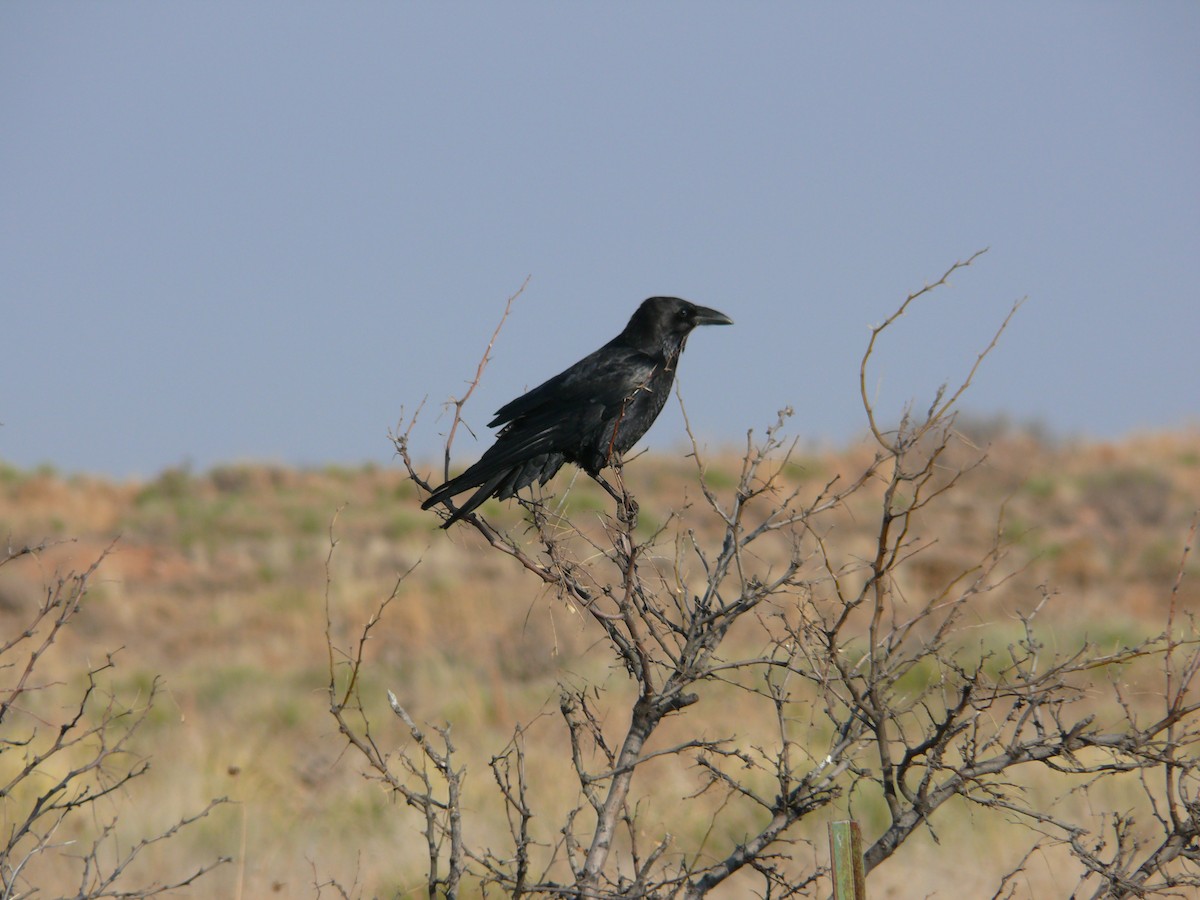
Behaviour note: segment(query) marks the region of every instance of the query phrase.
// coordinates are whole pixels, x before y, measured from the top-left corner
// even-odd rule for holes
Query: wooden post
[[[831,854],[831,871],[833,883],[833,900],[866,900],[865,879],[860,828],[857,822],[852,820],[829,822],[828,828]]]

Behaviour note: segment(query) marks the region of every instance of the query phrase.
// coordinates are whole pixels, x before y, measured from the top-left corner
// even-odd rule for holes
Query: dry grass
[[[150,483],[130,484],[0,468],[0,529],[12,546],[69,538],[0,571],[0,634],[16,627],[52,574],[88,565],[118,537],[74,626],[45,661],[44,681],[77,679],[80,662],[120,648],[110,688],[133,703],[157,674],[166,688],[139,739],[138,750],[153,760],[151,773],[108,802],[127,836],[140,835],[222,794],[237,801],[161,848],[147,864],[185,868],[219,852],[236,858],[199,885],[198,896],[312,897],[327,879],[360,886],[366,896],[416,895],[424,890],[416,819],[362,777],[327,712],[324,596],[330,522],[340,540],[330,574],[337,640],[346,647],[401,573],[416,566],[373,637],[365,696],[376,698],[381,741],[404,739],[389,729],[383,690],[394,689],[418,721],[450,722],[467,774],[467,811],[490,808],[489,757],[503,748],[517,723],[528,723],[529,768],[539,774],[540,828],[550,829],[576,797],[556,710],[560,682],[597,684],[607,692],[627,691],[584,619],[548,596],[534,577],[486,550],[466,528],[440,532],[399,471],[381,468],[297,471],[265,466],[229,466],[201,474],[171,469]],[[1119,443],[1051,445],[1021,432],[997,436],[983,464],[922,523],[926,548],[907,566],[903,595],[924,597],[980,558],[992,541],[1001,508],[1012,576],[973,625],[981,646],[1002,647],[1018,631],[1011,615],[1047,585],[1059,593],[1043,624],[1046,642],[1070,645],[1084,633],[1119,646],[1158,631],[1189,523],[1200,503],[1200,433],[1135,436]],[[939,818],[938,845],[928,833],[871,876],[872,897],[973,896],[994,889],[997,873],[1023,851],[1003,821],[960,806]],[[626,472],[648,529],[696,496],[696,472],[682,454],[637,459]],[[870,460],[865,446],[811,454],[785,472],[791,482],[816,489],[836,473],[855,474]],[[737,701],[715,685],[697,707],[710,734],[754,733]],[[651,804],[668,804],[697,789],[698,774],[666,762],[640,784]],[[847,559],[870,549],[871,510],[850,507],[829,541]],[[1063,860],[1046,853],[1029,861],[1022,896],[1048,896],[1061,884]],[[567,500],[584,521],[608,501],[581,478]],[[799,835],[793,852],[801,861],[824,857],[823,819]],[[476,845],[503,844],[505,823],[479,815],[470,824]],[[841,802],[870,832],[877,807],[869,796],[849,796]],[[707,476],[716,487],[739,468],[733,453],[711,460]],[[1200,602],[1200,580],[1191,572],[1178,603],[1190,611]],[[514,522],[520,508],[492,503],[484,512]],[[1132,697],[1152,708],[1157,696],[1132,685]],[[52,690],[37,701],[54,705]]]

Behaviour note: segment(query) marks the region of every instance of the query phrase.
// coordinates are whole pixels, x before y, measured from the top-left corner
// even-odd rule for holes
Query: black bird
[[[718,311],[674,297],[651,297],[643,302],[617,337],[564,371],[498,409],[489,427],[502,426],[495,442],[474,465],[436,489],[422,504],[423,510],[443,502],[453,512],[442,526],[446,528],[469,514],[491,496],[506,500],[535,480],[544,485],[567,461],[578,465],[616,497],[616,493],[599,474],[602,469],[617,461],[643,436],[662,410],[673,382],[677,361],[691,331],[698,325],[733,324],[731,319]],[[457,510],[448,503],[457,494],[477,489]]]

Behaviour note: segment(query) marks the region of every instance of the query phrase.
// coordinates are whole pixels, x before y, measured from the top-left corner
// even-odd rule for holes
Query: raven
[[[502,426],[494,443],[476,463],[438,488],[422,504],[422,510],[443,502],[452,513],[441,527],[446,528],[469,514],[491,496],[506,500],[536,480],[543,485],[568,461],[582,468],[616,498],[617,494],[600,475],[601,470],[617,461],[643,436],[662,410],[673,382],[677,361],[691,331],[698,325],[732,324],[731,318],[718,311],[674,297],[651,297],[643,302],[617,337],[564,371],[498,409],[489,427]],[[457,510],[448,502],[457,494],[477,489]]]

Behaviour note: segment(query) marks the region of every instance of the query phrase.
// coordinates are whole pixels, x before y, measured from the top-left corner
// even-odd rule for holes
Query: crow
[[[718,311],[674,297],[651,297],[642,303],[619,335],[569,368],[498,409],[488,427],[502,426],[494,443],[475,464],[439,487],[422,504],[422,510],[444,503],[451,514],[442,525],[444,529],[468,515],[490,497],[506,499],[536,481],[543,485],[567,462],[578,465],[618,500],[622,499],[600,475],[602,469],[616,463],[645,434],[663,408],[673,382],[678,359],[692,330],[699,325],[729,325],[733,320]],[[476,490],[457,510],[449,501],[458,494]]]

